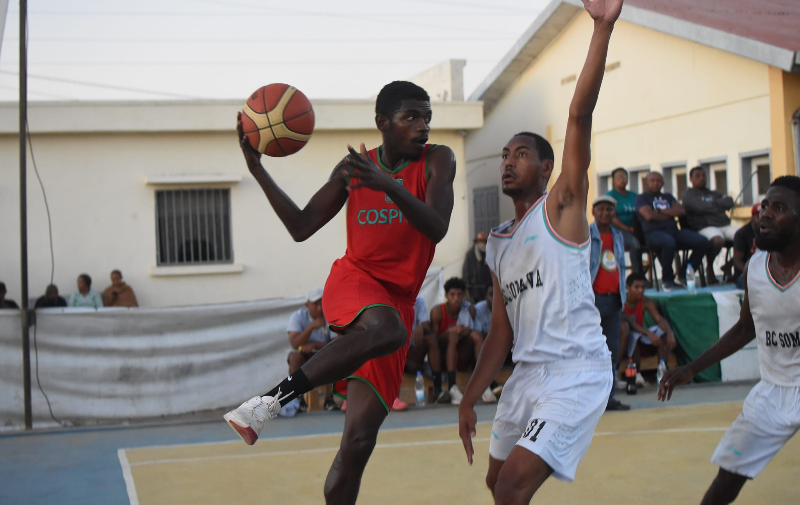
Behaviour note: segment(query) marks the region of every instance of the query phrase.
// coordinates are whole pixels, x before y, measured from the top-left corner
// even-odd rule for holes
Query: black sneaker
[[[334,398],[327,398],[324,403],[324,410],[329,411],[336,411],[340,410],[340,406],[332,399]]]
[[[608,411],[625,411],[630,410],[630,406],[622,403],[615,398],[610,400],[607,404],[606,409]]]
[[[445,404],[449,404],[451,400],[450,394],[447,390],[443,390],[437,395],[435,395],[435,399],[436,403]]]
[[[303,396],[299,396],[298,398],[299,402],[298,412],[300,413],[304,413],[308,411],[307,405]]]

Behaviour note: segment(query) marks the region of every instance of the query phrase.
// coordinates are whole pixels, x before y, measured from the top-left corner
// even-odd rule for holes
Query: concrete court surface
[[[0,503],[189,503],[196,504],[230,502],[291,504],[322,503],[322,485],[339,442],[344,415],[324,412],[277,420],[263,432],[264,437],[253,447],[246,446],[217,418],[197,421],[119,428],[76,429],[0,436]],[[698,503],[717,470],[708,460],[724,430],[740,412],[742,400],[753,384],[691,386],[678,391],[672,402],[659,409],[651,387],[634,397],[619,396],[635,408],[630,412],[607,413],[601,420],[591,447],[578,470],[575,484],[566,484],[550,479],[536,496],[533,503],[620,503],[632,498],[654,504]],[[455,426],[458,410],[447,405],[390,414],[364,477],[359,503],[492,503],[483,481],[487,465],[488,438],[494,406],[482,405],[477,408],[479,419],[475,465],[468,467]],[[737,503],[797,503],[800,499],[800,486],[792,477],[800,468],[800,441],[793,439],[757,479],[746,485]]]

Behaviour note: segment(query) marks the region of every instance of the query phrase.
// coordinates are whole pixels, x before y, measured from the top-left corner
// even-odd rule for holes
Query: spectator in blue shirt
[[[662,280],[665,291],[675,290],[675,277],[672,265],[676,249],[691,249],[689,260],[696,273],[700,268],[702,259],[706,254],[708,247],[708,240],[698,233],[688,230],[679,230],[675,218],[685,215],[685,208],[670,194],[661,192],[663,185],[663,176],[657,172],[651,172],[647,177],[646,181],[647,191],[636,198],[636,210],[641,218],[641,223],[647,246],[657,252],[662,270]],[[680,280],[685,286],[686,272],[686,265],[683,265],[679,274]]]
[[[437,339],[431,328],[428,309],[423,298],[418,296],[415,303],[415,318],[405,367],[405,371],[413,374],[422,369],[425,357],[427,355],[434,386],[433,396],[430,400],[435,401],[441,393],[441,355]]]
[[[611,196],[616,202],[616,214],[612,221],[612,225],[621,232],[624,240],[624,249],[628,251],[631,259],[631,263],[632,271],[636,273],[643,273],[641,257],[641,245],[634,234],[633,224],[633,220],[636,209],[636,202],[637,194],[627,190],[628,180],[628,173],[624,168],[620,167],[612,171],[611,176],[614,188],[605,194]]]
[[[92,280],[90,276],[84,273],[78,276],[77,283],[78,291],[73,293],[70,298],[68,303],[69,307],[79,307],[102,308],[103,304],[102,297],[99,292],[91,289]]]

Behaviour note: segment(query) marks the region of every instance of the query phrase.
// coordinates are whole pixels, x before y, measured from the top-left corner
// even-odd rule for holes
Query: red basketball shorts
[[[323,311],[331,330],[341,333],[352,324],[363,311],[372,307],[385,306],[397,310],[410,337],[415,315],[413,297],[410,303],[404,297],[394,294],[364,271],[343,257],[334,263],[324,289],[323,301]],[[334,386],[334,390],[338,397],[346,398],[346,384],[349,379],[362,380],[371,386],[389,412],[399,392],[408,350],[407,345],[392,354],[368,361],[346,379],[338,382]]]

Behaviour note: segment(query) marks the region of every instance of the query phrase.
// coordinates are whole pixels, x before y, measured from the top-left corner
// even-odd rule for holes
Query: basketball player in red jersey
[[[276,416],[283,405],[318,386],[344,380],[336,389],[348,399],[342,442],[325,482],[326,503],[355,503],[363,471],[374,447],[378,431],[398,394],[413,323],[415,300],[434,254],[435,244],[441,241],[447,232],[453,205],[453,182],[456,170],[454,153],[448,147],[427,144],[432,114],[429,96],[423,89],[409,82],[395,81],[384,87],[376,99],[376,124],[382,135],[383,145],[368,152],[362,143],[359,153],[349,146],[349,153],[334,169],[330,178],[302,210],[281,190],[260,163],[260,154],[247,143],[239,118],[237,125],[240,143],[249,169],[261,186],[276,213],[296,241],[304,241],[330,221],[347,202],[347,249],[345,255],[334,262],[324,290],[323,307],[331,328],[341,335],[266,394],[252,398],[223,417],[248,444],[254,444],[265,423]]]

